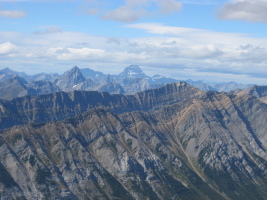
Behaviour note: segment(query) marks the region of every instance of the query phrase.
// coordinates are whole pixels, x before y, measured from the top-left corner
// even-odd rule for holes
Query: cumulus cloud
[[[26,13],[22,11],[8,10],[0,10],[0,17],[11,18],[21,18],[26,16]]]
[[[234,20],[241,20],[249,22],[252,22],[267,23],[267,11],[266,13],[267,7],[267,0],[234,0],[234,1],[227,3],[223,6],[218,14],[219,19]]]
[[[0,44],[0,55],[3,54],[8,54],[14,52],[17,48],[17,46],[9,42],[5,42],[5,43]]]

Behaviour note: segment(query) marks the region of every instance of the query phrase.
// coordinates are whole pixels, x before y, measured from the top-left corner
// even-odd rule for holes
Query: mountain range
[[[73,68],[62,75],[54,74],[43,74],[30,76],[7,69],[1,70],[0,95],[5,98],[0,99],[0,200],[46,199],[51,200],[117,199],[158,200],[174,199],[181,200],[227,200],[231,199],[250,200],[267,200],[267,86],[254,86],[236,89],[236,83],[217,84],[218,88],[234,88],[230,92],[206,91],[193,86],[195,83],[210,89],[200,81],[178,81],[157,75],[153,77],[146,76],[138,66],[129,66],[119,75],[108,75],[88,69]]]
[[[51,93],[61,91],[68,92],[76,90],[107,92],[113,94],[134,94],[146,90],[161,87],[169,83],[172,83],[180,81],[172,78],[168,78],[160,75],[154,75],[152,78],[146,75],[138,65],[132,65],[127,67],[120,73],[116,75],[105,74],[88,68],[80,69],[76,66],[61,75],[57,74],[50,74],[42,73],[30,76],[22,72],[16,72],[8,68],[0,70],[0,88],[3,92],[0,92],[0,98],[3,99],[10,100],[17,97],[28,95],[38,95]],[[216,83],[208,84],[201,81],[186,80],[186,82],[204,91],[222,91],[227,92],[238,89],[246,89],[253,85],[238,84],[234,82],[222,83]]]

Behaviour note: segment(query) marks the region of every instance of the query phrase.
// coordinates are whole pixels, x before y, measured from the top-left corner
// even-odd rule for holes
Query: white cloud
[[[192,78],[195,79],[207,79],[216,81],[230,80],[234,80],[238,82],[261,83],[267,84],[267,80],[260,78],[267,75],[267,38],[253,38],[243,34],[223,33],[206,30],[178,27],[171,27],[160,24],[133,24],[125,26],[128,28],[137,28],[155,34],[147,38],[134,37],[130,38],[120,38],[98,37],[83,33],[71,32],[62,32],[59,34],[36,34],[8,33],[0,32],[0,54],[1,52],[0,66],[10,67],[15,70],[14,66],[24,68],[20,71],[35,73],[42,71],[55,72],[64,72],[72,66],[76,65],[81,68],[88,67],[107,73],[115,74],[121,72],[122,68],[131,64],[137,64],[143,67],[144,70],[152,75],[158,73],[175,78],[182,79]],[[12,60],[9,55],[13,55]],[[36,67],[39,66],[41,70]]]
[[[13,18],[21,18],[26,16],[26,13],[22,11],[8,10],[0,10],[0,17]]]
[[[162,13],[167,14],[169,14],[173,12],[180,11],[182,9],[182,5],[181,3],[174,0],[165,0],[163,1],[159,1],[159,5],[162,12]]]
[[[249,22],[254,22],[267,23],[267,11],[266,13],[267,7],[267,0],[234,0],[224,5],[218,14],[219,19],[234,20],[241,20]]]
[[[42,27],[40,28],[45,30],[43,31],[35,31],[34,34],[45,34],[58,33],[62,33],[62,29],[58,27]]]
[[[84,48],[63,48],[59,47],[57,48],[50,48],[47,50],[47,54],[50,56],[55,57],[59,60],[72,60],[70,61],[79,60],[89,60],[102,59],[105,54],[105,50],[100,49]]]
[[[13,52],[17,49],[16,45],[13,44],[9,42],[5,42],[5,43],[0,44],[0,55],[3,54],[8,54]]]
[[[103,19],[116,21],[123,22],[128,22],[126,23],[137,21],[141,18],[147,16],[152,16],[160,14],[170,14],[175,12],[179,12],[182,8],[182,4],[179,2],[175,0],[134,0],[136,1],[130,0],[126,0],[124,5],[117,8],[113,10],[109,11],[102,15]],[[152,10],[147,9],[153,5],[155,5],[156,9]]]
[[[138,20],[142,17],[146,15],[147,12],[145,10],[141,9],[134,9],[130,7],[126,6],[122,6],[118,8],[103,15],[102,18],[108,20],[112,20],[122,22],[133,22]]]

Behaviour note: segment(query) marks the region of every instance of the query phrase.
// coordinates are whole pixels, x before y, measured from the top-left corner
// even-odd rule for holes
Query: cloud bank
[[[218,15],[219,19],[232,20],[240,20],[250,22],[267,23],[267,11],[266,13],[267,7],[267,0],[235,0],[225,4],[220,11]]]
[[[25,71],[29,73],[37,73],[41,70],[51,72],[63,72],[75,65],[81,68],[89,67],[98,70],[113,74],[119,73],[122,67],[125,67],[131,64],[138,64],[150,75],[157,73],[170,77],[181,79],[203,79],[213,81],[233,81],[249,83],[267,84],[267,79],[262,77],[267,77],[267,38],[255,38],[242,34],[214,32],[209,30],[166,26],[161,24],[139,23],[124,26],[128,29],[139,29],[147,32],[153,35],[148,38],[143,37],[121,38],[97,37],[85,33],[56,31],[43,31],[47,34],[33,34],[11,33],[0,32],[0,66],[13,68],[16,66],[18,71]],[[48,27],[44,30],[62,30]]]

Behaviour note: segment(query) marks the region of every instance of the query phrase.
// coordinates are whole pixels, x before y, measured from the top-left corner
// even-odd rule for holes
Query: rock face
[[[100,79],[104,76],[106,76],[101,72],[95,71],[91,69],[87,68],[83,68],[85,69],[80,69],[80,70],[84,77],[89,78],[95,81],[99,80]]]
[[[56,85],[63,91],[70,91],[74,89],[71,89],[80,83],[86,81],[85,77],[83,76],[78,67],[75,66],[70,70],[64,73],[60,78],[55,81]]]
[[[27,76],[25,73],[21,72],[16,72],[8,68],[3,68],[5,69],[1,69],[0,72],[0,82],[5,81],[5,80],[13,78],[17,76],[20,76],[24,78]]]
[[[10,116],[20,125],[10,126],[0,132],[0,189],[1,199],[146,199],[191,199],[240,199],[244,200],[259,199],[267,199],[267,137],[266,133],[267,115],[267,106],[255,97],[248,95],[231,95],[226,93],[212,92],[203,92],[183,82],[167,85],[159,89],[149,90],[133,95],[112,95],[105,93],[78,91],[67,93],[62,92],[36,97],[29,96],[8,101],[1,101],[0,107],[1,125],[6,124]]]
[[[0,82],[0,97],[1,99],[10,100],[18,97],[22,97],[28,95],[32,95],[36,96],[38,95],[47,94],[55,92],[59,92],[60,90],[55,84],[49,81],[33,81],[29,83],[24,79],[19,76],[14,77],[6,80],[2,82]]]
[[[20,97],[28,95],[29,93],[27,86],[27,82],[22,78],[18,76],[15,76],[12,78],[4,80],[6,81],[0,82],[0,96],[3,100],[4,99],[10,100],[17,97]]]
[[[132,65],[130,66],[125,68],[124,71],[119,74],[118,77],[127,78],[144,78],[149,77],[145,75],[141,68],[137,65]]]
[[[238,91],[240,92],[236,92],[237,95],[241,95],[241,96],[245,95],[249,95],[257,97],[257,98],[263,102],[267,103],[267,86],[259,86],[255,85],[248,88],[249,89]]]
[[[161,88],[149,90],[132,95],[125,96],[123,95],[112,95],[108,93],[102,93],[94,91],[75,91],[67,93],[61,92],[39,96],[28,96],[14,99],[10,101],[0,100],[0,129],[9,127],[15,125],[26,123],[37,123],[56,120],[56,121],[65,119],[82,113],[91,108],[103,106],[117,113],[127,112],[139,110],[143,110],[158,109],[163,106],[172,104],[180,101],[198,96],[203,93],[201,91],[183,82],[179,83],[170,84]]]
[[[38,81],[33,81],[28,84],[28,87],[30,91],[30,94],[36,96],[46,94],[57,92],[59,92],[60,91],[59,87],[55,84],[49,81],[40,80]]]

